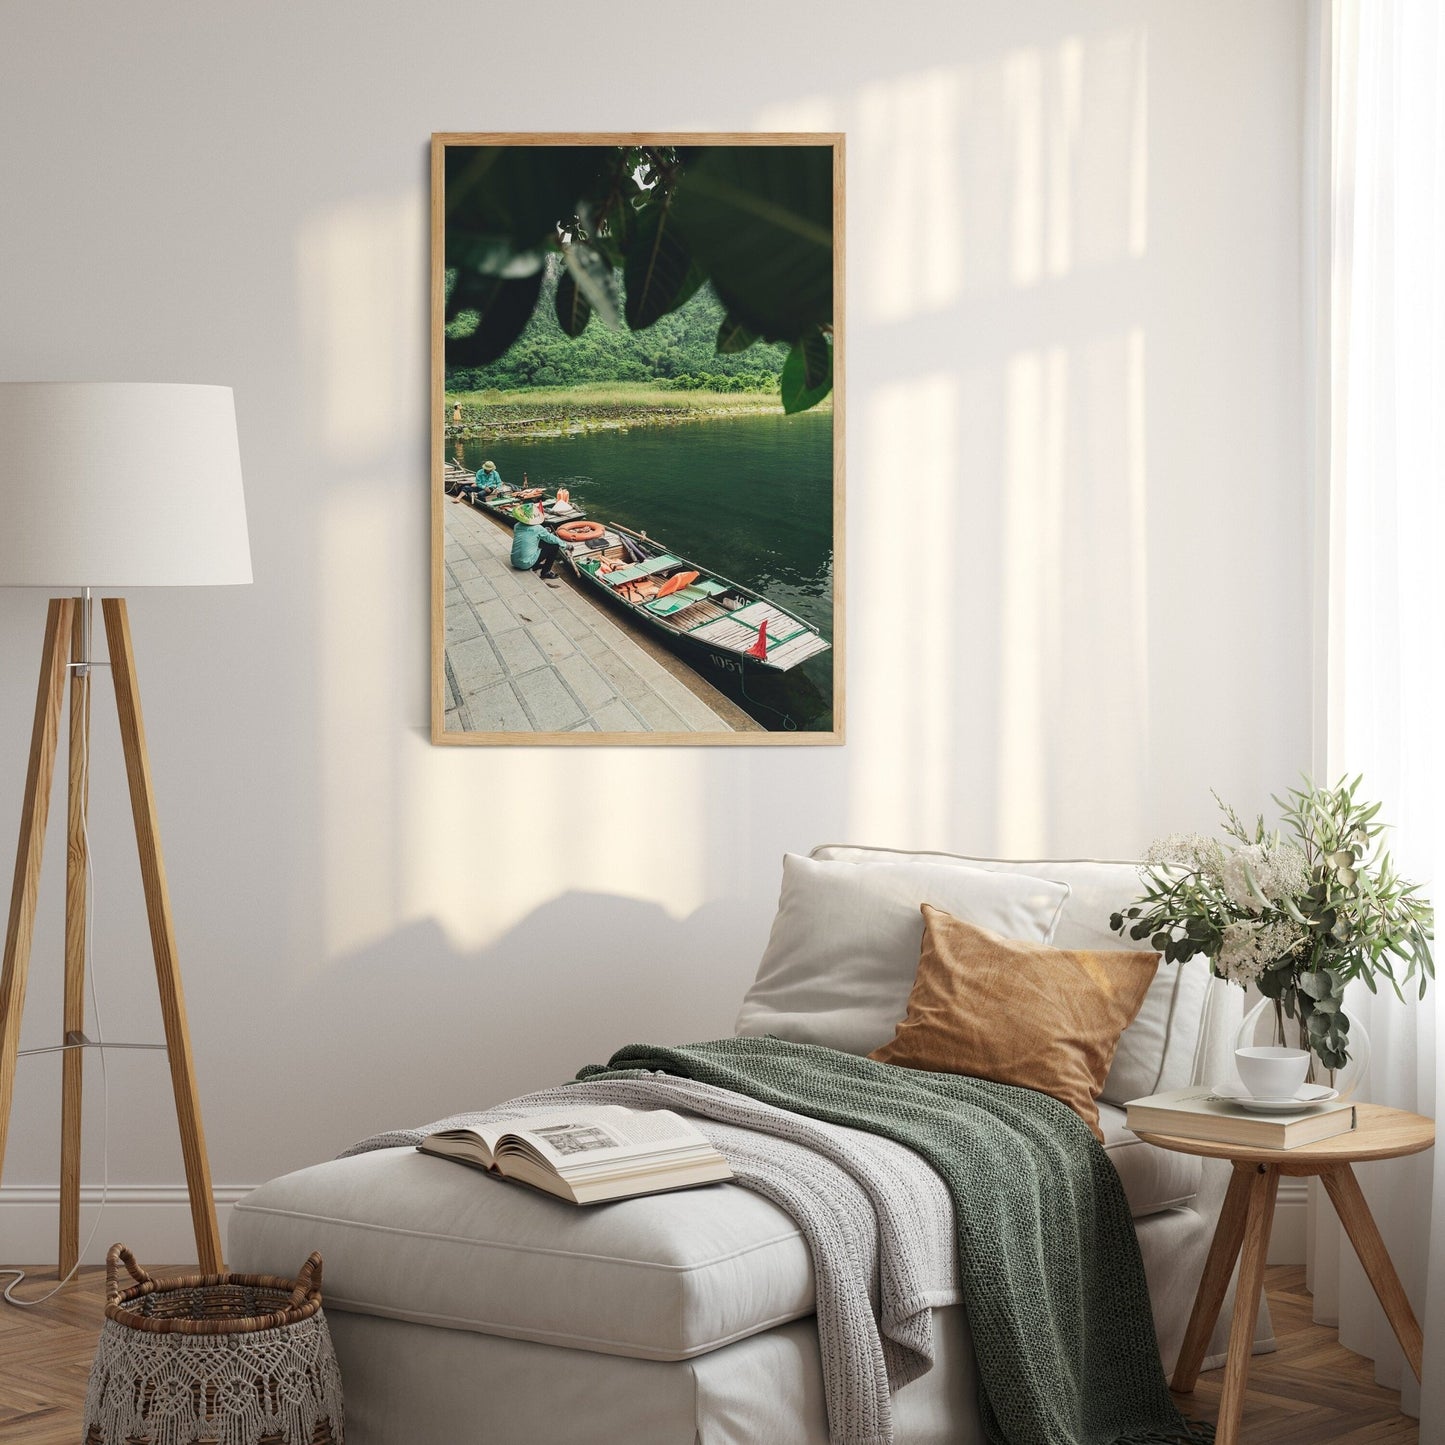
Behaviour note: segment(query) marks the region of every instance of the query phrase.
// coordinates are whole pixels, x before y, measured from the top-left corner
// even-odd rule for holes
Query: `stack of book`
[[[1331,1101],[1300,1110],[1271,1114],[1247,1111],[1234,1099],[1199,1086],[1161,1093],[1127,1103],[1126,1125],[1135,1132],[1260,1148],[1288,1149],[1319,1142],[1357,1127],[1355,1105],[1348,1101]]]

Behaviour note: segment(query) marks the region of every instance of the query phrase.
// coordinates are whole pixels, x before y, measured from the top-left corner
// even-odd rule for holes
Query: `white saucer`
[[[1293,1097],[1278,1099],[1259,1099],[1250,1094],[1241,1084],[1227,1083],[1214,1086],[1213,1091],[1218,1097],[1229,1100],[1252,1112],[1272,1114],[1298,1113],[1320,1104],[1331,1102],[1339,1097],[1339,1090],[1322,1085],[1304,1084]]]

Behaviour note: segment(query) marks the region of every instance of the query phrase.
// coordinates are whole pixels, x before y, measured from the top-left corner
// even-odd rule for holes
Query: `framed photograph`
[[[439,134],[432,137],[432,739],[439,744],[678,745],[836,744],[843,742],[843,136],[834,134]]]

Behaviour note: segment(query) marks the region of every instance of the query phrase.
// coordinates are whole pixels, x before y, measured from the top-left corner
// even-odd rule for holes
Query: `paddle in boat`
[[[593,520],[566,522],[556,529],[573,573],[586,590],[603,597],[693,666],[737,678],[786,672],[831,647],[815,626],[749,588],[709,572],[643,535],[617,524]]]

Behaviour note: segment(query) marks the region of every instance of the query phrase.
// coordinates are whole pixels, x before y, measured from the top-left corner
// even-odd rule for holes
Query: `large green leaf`
[[[591,305],[579,289],[574,274],[569,270],[564,270],[559,279],[555,297],[555,311],[558,322],[564,333],[571,337],[579,336],[585,329],[592,315]]]
[[[607,327],[614,330],[619,328],[621,319],[616,274],[606,254],[593,242],[577,242],[563,247],[563,258],[567,271],[581,296]]]
[[[832,366],[832,347],[826,336],[816,330],[805,335],[799,343],[802,352],[804,367],[804,387],[811,391],[831,384]]]
[[[719,354],[736,354],[746,350],[758,340],[757,335],[730,315],[724,318],[717,335],[716,350]]]
[[[540,292],[544,274],[541,270],[530,276],[514,279],[463,272],[459,274],[451,299],[452,318],[446,329],[445,356],[447,366],[483,366],[501,357],[522,332],[531,316]]]
[[[794,344],[785,361],[780,380],[780,391],[785,413],[791,414],[809,409],[827,396],[832,387],[832,347],[820,337],[825,350],[827,363],[819,378],[810,386],[809,377],[818,377],[816,355],[810,364],[807,354],[808,346],[803,343]]]
[[[636,219],[636,225],[628,241],[624,269],[626,320],[632,330],[641,330],[678,308],[696,292],[705,278],[695,265],[675,221],[670,199],[665,198],[648,206]]]
[[[767,340],[792,342],[814,328],[830,326],[833,320],[833,152],[830,146],[800,145],[713,146],[697,153],[678,182],[672,211],[689,248],[733,318]]]
[[[446,147],[444,162],[448,264],[455,264],[454,247],[465,236],[479,258],[485,252],[489,253],[488,271],[503,263],[503,254],[508,244],[512,253],[532,250],[553,237],[557,224],[575,216],[579,203],[599,181],[605,164],[613,153],[606,147],[552,146],[453,146]]]

